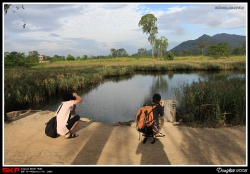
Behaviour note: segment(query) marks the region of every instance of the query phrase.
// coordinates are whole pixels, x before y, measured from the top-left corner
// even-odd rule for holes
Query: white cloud
[[[74,56],[91,55],[106,55],[110,54],[110,48],[118,49],[123,47],[130,55],[136,53],[139,48],[143,48],[152,49],[147,39],[148,35],[144,34],[138,24],[143,14],[152,13],[158,18],[157,24],[159,31],[158,38],[162,35],[168,38],[169,44],[169,49],[179,43],[194,38],[198,38],[203,34],[214,35],[214,34],[231,32],[233,34],[244,35],[246,31],[246,14],[247,10],[245,4],[240,4],[245,6],[243,10],[232,10],[214,9],[219,4],[163,4],[153,7],[152,4],[126,3],[107,4],[97,3],[51,4],[24,4],[25,9],[19,9],[18,12],[25,20],[26,28],[22,28],[23,22],[16,13],[9,13],[4,16],[4,51],[7,52],[15,51],[28,53],[30,51],[37,50],[40,54],[44,54],[52,56],[57,55],[62,55],[66,56],[70,54]],[[236,4],[229,6],[238,6]]]

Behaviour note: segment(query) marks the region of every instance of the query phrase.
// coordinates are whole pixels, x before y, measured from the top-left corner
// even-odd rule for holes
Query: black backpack
[[[46,125],[45,130],[45,134],[50,137],[52,138],[56,138],[60,135],[57,134],[57,123],[56,116],[52,117],[47,123],[44,124]]]
[[[57,138],[59,136],[57,132],[57,120],[55,115],[54,117],[53,117],[46,123],[44,124],[46,125],[45,128],[45,134],[50,137],[53,138]],[[56,116],[60,110],[62,106],[62,104],[61,104],[58,109],[56,113]]]

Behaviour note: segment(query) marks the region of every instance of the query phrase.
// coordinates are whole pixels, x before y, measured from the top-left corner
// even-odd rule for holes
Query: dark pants
[[[75,116],[71,118],[71,115],[70,115],[67,123],[69,124],[65,126],[70,130],[75,123],[76,122],[80,120],[80,116],[76,115]]]

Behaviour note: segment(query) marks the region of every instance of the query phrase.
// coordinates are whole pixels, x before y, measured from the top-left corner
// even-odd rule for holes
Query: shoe
[[[165,137],[165,135],[161,133],[157,133],[155,136],[156,138],[160,138]]]
[[[162,133],[159,134],[162,134],[164,136],[166,135]]]
[[[76,134],[70,133],[69,137],[68,137],[65,139],[75,138],[79,136]]]

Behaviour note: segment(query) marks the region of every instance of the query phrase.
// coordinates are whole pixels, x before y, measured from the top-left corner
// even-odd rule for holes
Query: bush
[[[167,59],[169,60],[173,60],[174,56],[174,55],[170,50],[167,54]]]

